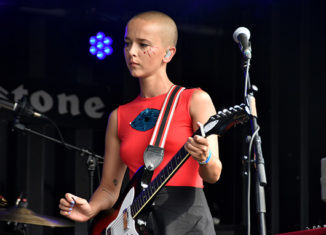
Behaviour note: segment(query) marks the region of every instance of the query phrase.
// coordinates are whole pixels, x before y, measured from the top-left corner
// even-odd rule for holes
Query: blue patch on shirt
[[[133,128],[139,131],[146,131],[154,127],[155,125],[160,112],[160,110],[147,108],[148,109],[143,110],[130,124],[132,127]]]

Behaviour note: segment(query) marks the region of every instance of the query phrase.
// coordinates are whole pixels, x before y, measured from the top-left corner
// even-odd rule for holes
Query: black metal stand
[[[80,148],[64,142],[54,138],[50,137],[31,129],[26,127],[24,124],[20,123],[19,116],[17,116],[14,122],[14,123],[13,127],[17,130],[24,132],[30,133],[43,138],[47,140],[49,140],[58,144],[64,145],[67,149],[72,150],[79,152],[81,156],[87,156],[87,160],[86,162],[88,166],[89,175],[90,181],[90,197],[93,193],[94,177],[94,173],[97,165],[101,162],[98,161],[104,159],[103,157],[89,151],[90,150]]]
[[[265,199],[265,195],[264,188],[267,184],[264,162],[261,145],[261,138],[259,135],[259,130],[260,128],[257,122],[257,114],[254,93],[258,91],[257,86],[251,85],[249,73],[250,63],[250,58],[243,58],[243,66],[245,78],[245,83],[244,98],[246,103],[250,109],[251,117],[251,123],[252,135],[249,142],[250,142],[248,158],[244,164],[248,164],[248,169],[247,176],[250,172],[250,168],[253,164],[256,169],[256,182],[255,186],[256,198],[256,210],[258,215],[259,223],[259,234],[266,235],[266,225],[265,218],[266,210]],[[248,229],[248,235],[250,235],[250,213],[248,213],[247,223]],[[254,148],[254,161],[251,160],[251,154],[252,144]],[[248,181],[247,185],[250,191],[250,177],[248,177]],[[248,206],[246,210],[250,210],[250,206]]]

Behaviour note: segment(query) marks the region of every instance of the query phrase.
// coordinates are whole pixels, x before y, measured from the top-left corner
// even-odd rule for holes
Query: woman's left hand
[[[205,162],[207,159],[209,155],[209,143],[207,139],[198,135],[193,136],[195,137],[189,137],[187,141],[184,146],[187,151],[193,158],[194,159],[199,162]]]

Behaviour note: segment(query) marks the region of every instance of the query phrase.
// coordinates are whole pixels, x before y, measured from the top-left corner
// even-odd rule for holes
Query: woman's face
[[[126,28],[125,35],[125,39],[124,54],[127,66],[132,76],[139,78],[143,78],[148,77],[154,75],[159,72],[162,67],[163,63],[163,59],[166,52],[162,42],[162,37],[161,35],[162,31],[160,25],[157,23],[150,22],[139,18],[131,20],[128,24]]]

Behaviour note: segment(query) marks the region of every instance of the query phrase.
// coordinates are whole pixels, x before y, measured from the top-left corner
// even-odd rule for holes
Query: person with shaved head
[[[69,193],[62,198],[59,205],[60,213],[70,219],[81,222],[89,221],[102,211],[106,211],[112,208],[118,200],[124,176],[127,168],[131,179],[139,168],[144,165],[144,153],[150,144],[160,112],[166,97],[175,89],[180,89],[169,78],[166,71],[167,65],[173,58],[176,53],[178,34],[177,27],[173,19],[164,13],[156,11],[149,11],[138,14],[130,19],[126,25],[124,39],[124,55],[126,63],[131,75],[138,79],[140,91],[138,96],[131,102],[121,105],[110,113],[106,134],[105,145],[105,157],[102,174],[101,182],[89,201]],[[216,111],[210,96],[200,88],[182,89],[178,90],[178,98],[168,130],[164,139],[164,154],[163,159],[153,172],[153,179],[158,176],[162,177],[160,173],[182,147],[191,155],[176,172],[172,171],[174,176],[161,186],[157,187],[153,198],[149,195],[150,203],[138,215],[137,205],[132,204],[133,195],[128,193],[120,209],[119,213],[107,215],[96,224],[92,234],[99,234],[107,228],[106,234],[179,234],[215,234],[212,218],[203,190],[204,182],[213,183],[217,182],[221,174],[222,166],[219,156],[217,135],[211,135],[206,138],[197,135],[191,137],[201,124],[206,122]],[[145,184],[143,191],[149,186]]]

